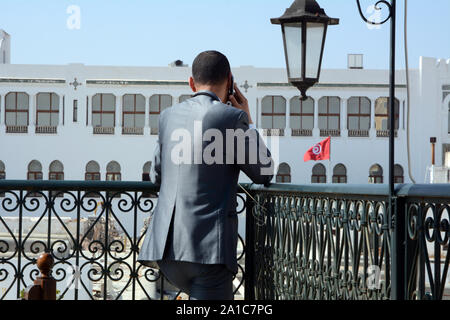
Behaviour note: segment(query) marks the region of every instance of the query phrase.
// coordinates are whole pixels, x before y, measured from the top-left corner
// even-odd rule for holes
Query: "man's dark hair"
[[[228,77],[231,70],[229,62],[226,56],[221,53],[217,51],[206,51],[199,54],[195,59],[192,66],[192,72],[194,80],[196,83],[204,85],[216,85],[220,84],[225,81]]]

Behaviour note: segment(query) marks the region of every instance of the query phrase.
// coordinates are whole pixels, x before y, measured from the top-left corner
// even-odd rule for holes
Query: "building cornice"
[[[58,79],[40,78],[42,79],[36,78],[0,78],[0,83],[20,83],[41,84],[65,84],[67,80],[63,79]]]
[[[369,88],[384,89],[389,88],[389,84],[353,84],[347,83],[349,84],[339,83],[320,83],[313,86],[313,88]],[[277,88],[281,87],[292,88],[296,88],[289,83],[277,83],[261,82],[257,83],[257,87],[266,88],[272,87]],[[406,85],[402,84],[398,84],[395,88],[402,89],[406,89]]]
[[[96,79],[94,80],[86,80],[86,85],[117,85],[124,86],[122,85],[135,86],[187,86],[190,84],[186,81],[182,81],[160,80],[110,80]]]

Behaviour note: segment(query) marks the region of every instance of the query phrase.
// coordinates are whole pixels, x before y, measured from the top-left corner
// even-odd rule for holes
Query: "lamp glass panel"
[[[301,23],[290,23],[284,25],[285,48],[285,52],[287,61],[288,74],[290,78],[302,78],[302,27]]]
[[[322,47],[325,28],[325,25],[322,23],[309,23],[308,21],[306,32],[306,62],[305,66],[306,70],[306,78],[318,78],[320,62],[321,60]]]

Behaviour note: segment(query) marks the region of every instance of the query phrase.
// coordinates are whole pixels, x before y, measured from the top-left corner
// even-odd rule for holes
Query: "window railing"
[[[238,212],[245,215],[245,244],[241,237],[238,246],[239,272],[233,283],[237,296],[245,288],[244,299],[331,299],[336,300],[431,299],[435,300],[450,299],[449,253],[448,249],[450,234],[450,185],[396,185],[393,215],[389,211],[388,185],[306,185],[274,184],[268,187],[243,184],[249,197],[238,194]],[[17,299],[38,274],[36,267],[37,256],[44,252],[51,253],[55,261],[52,275],[56,279],[59,299],[159,299],[184,297],[177,289],[170,287],[157,270],[140,265],[136,260],[157,198],[148,198],[149,193],[157,196],[158,189],[148,182],[120,182],[16,181],[2,180],[0,184],[0,269],[0,299]],[[89,193],[98,193],[98,198],[85,197]],[[33,194],[39,193],[41,197],[36,199]],[[120,200],[114,197],[121,193]]]
[[[263,135],[266,136],[284,136],[285,134],[285,130],[283,129],[263,129]]]
[[[341,135],[341,130],[339,129],[321,129],[320,132],[320,136],[323,137],[329,137],[327,136],[336,137],[340,137]]]
[[[7,125],[6,128],[6,133],[28,133],[28,126],[13,126]]]
[[[38,134],[56,134],[57,132],[57,126],[37,126],[35,129],[35,133]]]
[[[369,137],[369,130],[348,130],[348,136],[351,137]]]
[[[115,131],[115,128],[113,127],[94,127],[93,129],[93,133],[96,134],[109,135],[113,135]]]
[[[122,130],[122,134],[125,135],[142,135],[144,134],[144,130],[143,128],[127,127],[123,127]]]
[[[292,136],[303,137],[308,137],[313,136],[313,130],[307,129],[292,129],[292,133],[291,134]]]
[[[390,136],[390,131],[388,130],[377,130],[376,135],[377,133],[377,137],[382,137],[389,138]],[[395,130],[395,137],[398,137],[398,132],[399,131]]]

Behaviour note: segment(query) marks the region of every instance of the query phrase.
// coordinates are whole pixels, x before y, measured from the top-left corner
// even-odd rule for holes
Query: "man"
[[[199,54],[193,62],[192,73],[189,84],[195,94],[192,98],[161,113],[159,123],[159,136],[150,173],[152,183],[160,184],[159,198],[137,261],[150,267],[152,262],[156,262],[165,277],[174,285],[190,295],[191,299],[206,300],[233,300],[232,279],[238,270],[236,257],[238,234],[238,219],[236,213],[236,194],[239,176],[241,170],[256,184],[269,184],[273,176],[273,162],[267,149],[254,127],[249,110],[248,102],[233,82],[229,62],[224,55],[216,51],[209,51]],[[237,93],[230,95],[232,86]],[[234,106],[223,104],[228,101]]]

